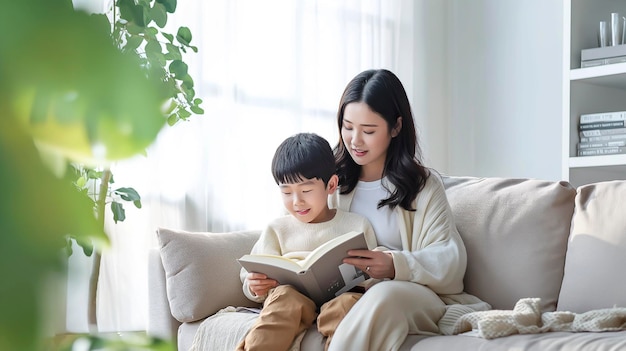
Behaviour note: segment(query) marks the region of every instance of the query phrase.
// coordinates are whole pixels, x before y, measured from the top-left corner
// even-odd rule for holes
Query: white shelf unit
[[[579,140],[578,131],[578,122],[580,114],[617,111],[626,111],[626,63],[621,63],[580,69],[581,50],[598,46],[597,34],[600,20],[609,22],[611,12],[617,12],[626,17],[626,0],[565,0],[564,3],[563,88],[563,158],[562,167],[563,179],[567,180],[575,186],[600,181],[626,179],[626,154],[576,157],[576,146]]]

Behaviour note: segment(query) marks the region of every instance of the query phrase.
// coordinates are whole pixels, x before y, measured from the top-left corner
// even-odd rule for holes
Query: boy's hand
[[[279,285],[277,281],[273,279],[269,279],[265,274],[260,273],[256,273],[249,273],[246,277],[249,283],[249,290],[256,296],[262,296],[267,295],[268,291],[273,288]]]

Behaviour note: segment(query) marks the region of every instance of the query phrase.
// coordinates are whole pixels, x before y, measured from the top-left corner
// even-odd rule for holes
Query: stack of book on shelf
[[[579,131],[580,141],[577,146],[577,156],[590,156],[620,154],[626,154],[626,111],[588,114],[581,114],[579,122]]]
[[[609,64],[617,63],[626,62],[626,45],[617,45],[615,46],[610,46],[587,49],[581,50],[581,68],[591,67],[604,65]]]

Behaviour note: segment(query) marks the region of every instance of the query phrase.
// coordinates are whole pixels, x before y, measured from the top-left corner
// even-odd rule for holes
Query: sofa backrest
[[[527,179],[459,177],[443,176],[444,183],[449,201],[454,214],[457,227],[466,247],[468,259],[467,269],[464,281],[465,291],[491,304],[494,309],[512,309],[520,298],[541,298],[543,310],[555,311],[563,276],[567,244],[574,207],[575,190],[569,183]]]

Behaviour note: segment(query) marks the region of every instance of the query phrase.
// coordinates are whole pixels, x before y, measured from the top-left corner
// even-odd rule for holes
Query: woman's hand
[[[395,269],[391,253],[381,251],[361,250],[350,250],[347,254],[353,257],[344,258],[343,262],[349,264],[356,266],[368,274],[372,278],[382,279],[386,278],[393,279],[395,276]]]
[[[267,295],[268,291],[273,288],[279,285],[277,281],[273,279],[269,279],[265,274],[260,273],[256,273],[249,273],[246,277],[248,281],[249,285],[249,290],[256,296],[263,296]]]

